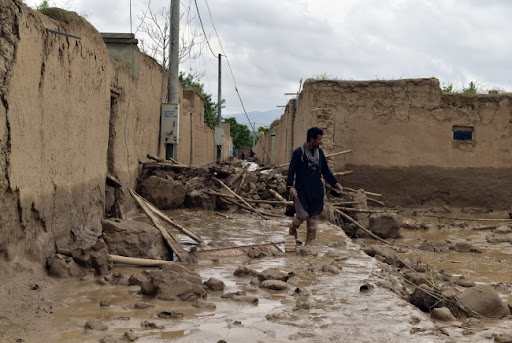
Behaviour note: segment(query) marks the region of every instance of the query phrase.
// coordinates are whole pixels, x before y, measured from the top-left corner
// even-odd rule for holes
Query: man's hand
[[[294,187],[290,187],[289,190],[289,196],[291,200],[294,200],[297,196],[297,192],[295,188]]]
[[[341,194],[343,192],[343,188],[341,184],[339,183],[337,183],[336,186],[335,186],[338,193],[339,194]]]

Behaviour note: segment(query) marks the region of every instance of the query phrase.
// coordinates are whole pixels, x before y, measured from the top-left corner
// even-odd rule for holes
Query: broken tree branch
[[[352,212],[365,213],[398,213],[398,211],[396,210],[380,210],[366,209],[352,208],[337,206],[335,206],[336,208],[341,210],[344,211]]]
[[[367,195],[373,196],[376,197],[382,197],[382,194],[376,193],[365,191],[363,189],[364,194]],[[351,192],[357,192],[357,190],[347,187],[343,187],[344,190]]]
[[[143,200],[143,198],[132,190],[129,189],[130,193],[139,205],[144,212],[146,213],[153,223],[160,231],[165,240],[174,253],[182,262],[191,263],[197,263],[197,259],[184,250],[176,239],[167,229],[162,222],[152,211]]]
[[[215,177],[213,177],[211,178],[219,183],[232,194],[251,210],[253,212],[257,214],[266,220],[266,219],[262,214],[257,211],[241,197],[230,189],[227,185],[226,185],[220,180]]]

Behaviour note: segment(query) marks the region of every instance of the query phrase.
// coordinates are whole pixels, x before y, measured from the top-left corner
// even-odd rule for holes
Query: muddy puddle
[[[210,292],[205,300],[216,305],[216,310],[199,309],[184,301],[165,301],[138,294],[141,286],[99,285],[96,277],[85,281],[73,280],[63,282],[59,294],[61,306],[55,310],[53,321],[48,323],[48,331],[42,341],[53,342],[99,342],[102,338],[106,342],[122,341],[126,332],[131,332],[138,342],[262,342],[477,342],[485,340],[484,333],[464,334],[462,329],[443,323],[450,336],[439,332],[429,316],[388,290],[377,286],[379,278],[375,275],[381,268],[376,260],[366,255],[336,225],[321,223],[313,249],[317,255],[300,256],[293,252],[281,257],[266,257],[258,260],[245,257],[224,257],[217,260],[202,260],[192,268],[201,275],[203,282],[214,276],[227,285],[223,292]],[[238,245],[247,245],[268,242],[282,242],[290,222],[289,218],[263,220],[250,214],[230,214],[228,219],[210,212],[179,210],[167,212],[171,217],[202,237],[205,241],[228,242]],[[439,254],[420,252],[428,262],[453,273],[462,273],[476,282],[504,281],[511,272],[510,252],[497,246],[484,254],[458,253]],[[273,267],[296,274],[288,280],[289,290],[273,291],[252,286],[250,277],[236,277],[232,274],[241,264],[258,271]],[[415,247],[421,239],[465,239],[471,233],[472,244],[483,249],[472,236],[483,235],[482,245],[485,240],[485,232],[467,232],[463,230],[404,231],[401,243]],[[221,298],[222,293],[241,291],[260,299],[257,305]],[[84,330],[85,322],[99,318],[109,327],[105,330]],[[143,268],[115,265],[113,271],[129,275],[142,272]],[[183,312],[183,318],[161,319],[157,314],[163,311]],[[324,272],[317,265],[335,265],[341,270],[339,274]],[[147,309],[134,309],[136,302],[143,302],[155,306]],[[488,323],[493,328],[499,328],[505,323],[496,321]],[[187,236],[178,236],[184,244],[193,244]],[[100,306],[101,300],[108,300],[111,306]],[[361,286],[369,286],[367,291],[361,292]],[[305,236],[305,228],[301,227],[300,235]],[[134,219],[145,220],[141,214]],[[143,327],[149,322],[154,327]],[[284,251],[284,244],[278,246]]]

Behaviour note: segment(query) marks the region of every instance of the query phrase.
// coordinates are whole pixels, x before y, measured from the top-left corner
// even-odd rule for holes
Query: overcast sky
[[[262,0],[209,0],[208,5],[223,48],[230,62],[246,111],[274,110],[279,105],[285,105],[290,97],[283,94],[298,91],[300,80],[321,75],[346,80],[420,78],[437,77],[443,85],[451,84],[460,89],[471,81],[486,89],[501,88],[512,92],[512,73],[509,60],[512,55],[512,35],[510,31],[510,21],[512,17],[512,1],[503,0]],[[101,32],[135,32],[139,22],[138,18],[148,6],[148,0],[132,0],[132,24],[130,28],[130,0],[49,0],[50,4],[85,14],[88,20]],[[205,45],[201,58],[189,61],[180,66],[180,70],[205,72],[202,81],[207,91],[217,100],[217,60]],[[222,96],[226,101],[224,114],[243,112],[235,91],[235,86],[227,65],[224,60],[222,81],[223,85]],[[205,31],[214,53],[223,53],[212,25],[205,0],[196,0]],[[182,28],[187,18],[191,18],[191,28],[201,31],[194,0],[181,0]],[[169,6],[169,0],[151,0],[151,9],[156,10]],[[42,1],[26,0],[26,4],[34,6]],[[144,37],[137,33],[139,39]]]

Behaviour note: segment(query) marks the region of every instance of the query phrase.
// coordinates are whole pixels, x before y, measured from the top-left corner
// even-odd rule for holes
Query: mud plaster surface
[[[218,262],[204,261],[194,268],[205,281],[213,276],[225,282],[225,292],[234,292],[249,287],[250,279],[234,277],[233,273],[240,264],[259,271],[275,266],[284,271],[294,271],[297,276],[289,280],[292,290],[296,287],[311,294],[309,298],[310,308],[296,309],[295,297],[283,291],[255,290],[246,294],[260,298],[258,306],[221,298],[221,292],[209,293],[206,301],[216,304],[216,310],[201,310],[194,307],[189,302],[163,301],[140,296],[138,286],[97,285],[95,278],[84,281],[73,279],[58,281],[49,279],[29,268],[21,269],[22,273],[10,272],[7,287],[2,288],[2,306],[9,297],[22,297],[26,301],[5,307],[15,319],[9,322],[2,316],[2,330],[9,323],[9,332],[0,341],[14,342],[18,337],[28,342],[97,342],[108,334],[119,338],[131,328],[139,338],[138,342],[216,342],[222,339],[228,342],[394,342],[398,341],[421,342],[478,342],[486,340],[483,335],[506,329],[507,321],[484,323],[492,328],[463,335],[463,329],[448,327],[449,336],[438,334],[428,316],[386,289],[375,287],[370,293],[359,293],[359,287],[364,283],[375,284],[378,279],[372,275],[380,269],[375,259],[368,257],[334,225],[324,223],[320,225],[315,247],[319,256],[298,256],[292,253],[282,257],[253,260],[246,258],[235,258],[222,259]],[[208,241],[230,241],[240,245],[282,240],[289,224],[288,218],[264,221],[250,215],[230,214],[231,220],[206,212],[195,212],[179,210],[168,213]],[[341,258],[337,263],[344,269],[337,275],[320,272],[310,273],[307,268],[314,263],[331,263],[334,258],[325,256],[328,252]],[[110,328],[105,331],[85,331],[85,321],[101,318]],[[175,311],[184,313],[184,318],[161,319],[156,316],[160,311]],[[118,266],[114,269],[128,276],[144,269]],[[141,301],[152,304],[153,308],[137,311],[132,305]],[[146,320],[154,323],[162,328],[142,328],[141,323]],[[100,308],[99,303],[106,298],[113,305]],[[31,289],[32,283],[38,283],[43,287],[38,292]],[[415,238],[412,233],[405,239],[413,242]],[[267,320],[267,315],[273,315],[273,320]],[[181,237],[184,243],[189,240],[185,237]],[[425,330],[410,334],[413,330]],[[305,235],[302,226],[300,234]]]

